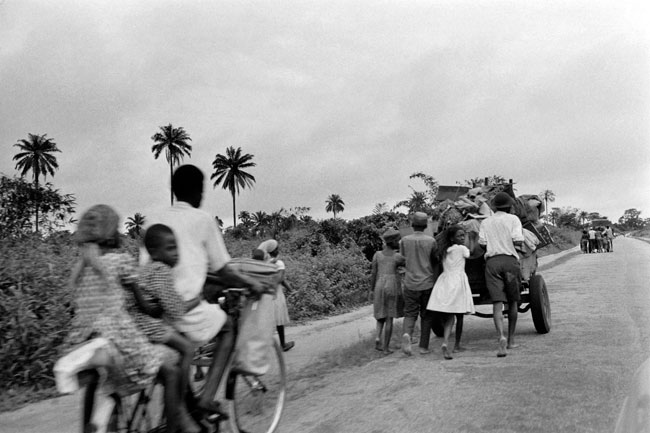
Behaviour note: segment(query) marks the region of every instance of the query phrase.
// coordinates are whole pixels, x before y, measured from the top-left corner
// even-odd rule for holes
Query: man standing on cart
[[[524,240],[522,225],[518,217],[510,213],[513,200],[506,192],[498,192],[492,202],[496,212],[482,222],[479,232],[479,244],[486,249],[485,258],[486,262],[485,273],[486,283],[493,305],[493,319],[499,338],[498,357],[506,357],[506,349],[516,348],[514,338],[518,313],[518,304],[520,300],[521,272],[517,248],[521,248]],[[504,335],[503,304],[508,303],[508,333],[507,340]]]

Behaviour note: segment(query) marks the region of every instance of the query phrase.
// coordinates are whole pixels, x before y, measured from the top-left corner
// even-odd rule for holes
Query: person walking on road
[[[286,352],[292,349],[295,345],[295,341],[285,341],[285,325],[290,324],[290,319],[286,299],[284,292],[284,287],[289,285],[285,278],[285,265],[283,261],[278,259],[279,251],[279,243],[274,239],[270,239],[261,243],[257,248],[264,252],[264,260],[275,264],[281,274],[280,283],[277,287],[274,299],[274,311],[276,328],[282,349]]]
[[[460,349],[460,340],[462,329],[463,314],[469,314],[475,312],[470,285],[465,270],[465,261],[470,255],[470,251],[465,245],[465,233],[461,226],[455,225],[450,227],[445,231],[443,244],[440,248],[442,252],[443,271],[435,283],[427,308],[428,310],[440,312],[443,316],[444,336],[444,341],[442,345],[442,352],[445,359],[453,359],[448,348],[448,342],[454,322],[454,316],[458,317],[459,325],[456,330],[456,349]]]
[[[592,253],[598,252],[597,251],[596,232],[592,226],[588,231],[589,243],[589,252]]]
[[[374,254],[371,267],[371,284],[369,291],[374,292],[373,312],[377,323],[376,330],[375,349],[381,351],[386,355],[392,353],[389,348],[393,327],[393,319],[403,317],[404,311],[404,302],[401,291],[401,285],[398,267],[403,266],[405,262],[404,257],[398,253],[400,236],[399,230],[390,229],[382,235],[385,245],[383,249]]]
[[[614,237],[613,232],[609,225],[607,225],[605,230],[604,233],[606,235],[607,245],[607,251],[609,252],[613,252],[613,239]]]
[[[479,244],[486,249],[485,258],[486,262],[485,269],[486,284],[493,304],[493,319],[499,338],[498,357],[506,357],[506,348],[511,349],[516,347],[514,338],[518,314],[518,304],[520,300],[521,272],[518,253],[516,248],[521,248],[524,240],[522,225],[518,217],[509,213],[514,200],[507,193],[500,192],[493,198],[493,206],[496,210],[495,214],[485,219],[480,226],[479,237]],[[507,341],[504,335],[503,312],[503,305],[506,301],[508,305],[508,336]]]
[[[414,233],[403,237],[400,242],[400,252],[405,258],[405,274],[403,282],[403,293],[405,305],[402,341],[402,349],[405,354],[411,355],[411,337],[419,314],[421,321],[421,332],[419,346],[420,355],[429,353],[429,342],[431,330],[431,314],[426,308],[436,279],[439,273],[439,262],[436,256],[437,246],[435,239],[431,236],[424,233],[428,223],[428,215],[422,212],[416,212],[412,217],[412,225]]]

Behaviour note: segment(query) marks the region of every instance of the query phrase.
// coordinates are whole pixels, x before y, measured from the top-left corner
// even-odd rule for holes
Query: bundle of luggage
[[[476,242],[481,220],[493,214],[494,210],[489,206],[497,192],[504,192],[510,195],[513,199],[512,213],[518,216],[524,229],[525,244],[528,254],[553,242],[548,230],[540,221],[540,216],[544,211],[544,205],[542,199],[537,195],[525,195],[515,196],[512,183],[505,183],[472,188],[453,198],[447,198],[437,206],[442,211],[439,219],[440,229],[442,230],[452,225],[457,224],[463,226],[468,235],[468,243]],[[471,252],[473,245],[469,245]]]

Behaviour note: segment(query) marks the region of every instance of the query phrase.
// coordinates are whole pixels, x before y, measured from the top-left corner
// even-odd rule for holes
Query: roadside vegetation
[[[53,153],[61,151],[53,140],[45,135],[31,135],[15,144],[19,151],[14,157],[21,177],[0,175],[0,272],[0,411],[12,409],[25,402],[54,395],[52,367],[59,355],[58,347],[68,332],[73,312],[73,294],[67,283],[70,271],[78,253],[66,228],[75,223],[76,204],[74,195],[62,193],[45,180],[47,175],[53,176],[59,167]],[[279,240],[281,253],[292,289],[285,292],[290,316],[297,322],[338,314],[366,304],[370,264],[373,254],[382,248],[381,234],[388,229],[408,226],[408,213],[424,211],[435,220],[441,213],[437,200],[438,182],[431,176],[420,172],[412,174],[409,179],[421,181],[426,189],[422,191],[413,190],[410,196],[391,207],[384,203],[377,203],[371,215],[348,221],[336,217],[346,209],[341,195],[331,194],[323,202],[325,210],[333,214],[333,218],[317,221],[310,217],[308,207],[280,209],[271,213],[242,211],[235,216],[235,198],[242,189],[254,187],[254,175],[243,170],[255,167],[254,156],[230,147],[225,155],[217,154],[214,161],[213,185],[231,191],[234,225],[223,232],[227,247],[233,257],[250,257],[252,250],[263,240],[273,238]],[[577,246],[581,227],[600,215],[571,209],[555,209],[544,216],[555,243],[539,251],[541,256]],[[164,154],[172,174],[175,165],[191,154],[190,135],[181,127],[174,128],[170,123],[152,136],[154,159]],[[123,248],[137,258],[138,242],[147,216],[137,213],[126,219]],[[621,229],[649,227],[648,220],[640,220],[640,212],[632,209],[623,217]],[[469,186],[505,180],[501,175],[464,181]],[[541,196],[546,203],[554,201],[553,192],[547,189]],[[216,224],[223,225],[219,217],[215,216]],[[29,174],[32,178],[31,182],[24,178]]]

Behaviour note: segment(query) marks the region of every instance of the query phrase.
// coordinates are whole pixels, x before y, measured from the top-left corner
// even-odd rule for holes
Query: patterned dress
[[[375,281],[374,296],[374,315],[375,319],[393,318],[399,318],[404,316],[404,300],[402,295],[401,280],[397,267],[405,265],[405,258],[397,252],[389,256],[382,251],[377,251],[373,257],[372,268]]]
[[[437,280],[435,284],[427,306],[428,310],[451,313],[475,313],[471,290],[467,276],[465,272],[465,261],[470,255],[469,249],[463,245],[453,245],[448,248],[443,263],[443,271]]]
[[[121,284],[121,278],[134,276],[134,268],[132,259],[128,254],[118,253],[107,253],[97,258],[107,273],[108,281],[101,277],[95,270],[88,266],[82,270],[75,294],[75,313],[71,325],[71,331],[64,342],[64,347],[74,346],[95,337],[105,337],[115,346],[118,367],[111,371],[111,381],[119,386],[145,386],[154,379],[164,358],[169,356],[169,352],[165,350],[164,346],[151,344],[143,333],[139,330],[134,321],[125,309],[125,290]]]
[[[174,287],[172,269],[167,265],[161,262],[154,261],[147,264],[141,269],[141,275],[138,283],[145,298],[149,303],[161,307],[163,314],[163,318],[154,318],[143,312],[138,305],[134,295],[130,292],[126,297],[126,305],[128,311],[134,319],[139,329],[154,343],[165,343],[174,331],[173,324],[181,319],[185,313],[185,303]]]

